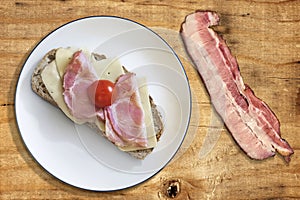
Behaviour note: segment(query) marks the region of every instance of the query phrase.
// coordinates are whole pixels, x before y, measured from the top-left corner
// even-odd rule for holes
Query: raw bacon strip
[[[147,135],[145,123],[144,118],[144,112],[142,108],[141,101],[139,94],[137,81],[134,73],[127,73],[120,76],[117,81],[114,88],[113,93],[113,102],[111,106],[105,108],[104,110],[106,118],[105,120],[109,120],[111,125],[112,130],[107,130],[108,133],[110,133],[110,138],[120,138],[124,141],[124,145],[127,144],[129,146],[136,146],[147,147]],[[115,141],[120,144],[122,143],[118,140]],[[112,136],[113,133],[117,134],[117,136]],[[110,129],[110,126],[106,126],[106,128]]]
[[[210,28],[210,26],[218,25],[219,18],[215,12],[198,11],[187,16],[185,21],[182,25],[181,31],[181,35],[187,51],[197,68],[203,80],[210,95],[212,103],[236,141],[239,145],[250,158],[261,160],[275,155],[276,150],[289,162],[293,151],[289,145],[280,135],[279,122],[275,115],[263,101],[256,97],[250,87],[244,84],[242,79],[236,59],[231,55],[230,51],[225,42],[219,35]]]
[[[91,102],[89,98],[87,93],[87,89],[93,82],[97,80],[97,76],[95,70],[91,65],[88,59],[81,51],[77,51],[79,52],[75,52],[72,59],[66,68],[64,76],[63,85],[64,91],[63,96],[64,94],[64,99],[73,116],[79,120],[85,122],[94,122],[96,115],[95,106]]]

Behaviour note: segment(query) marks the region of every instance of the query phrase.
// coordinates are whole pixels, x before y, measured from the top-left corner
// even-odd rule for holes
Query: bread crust
[[[45,100],[54,105],[55,106],[57,106],[56,102],[53,99],[49,93],[42,79],[42,75],[41,77],[42,72],[48,64],[55,60],[56,49],[52,49],[54,50],[49,51],[42,59],[34,70],[31,79],[31,86],[33,91]]]
[[[55,57],[57,49],[53,49],[46,54],[38,64],[36,68],[34,70],[31,79],[31,86],[33,91],[39,96],[46,101],[57,107],[59,107],[58,106],[49,93],[43,81],[41,76],[42,72],[48,65],[50,63],[55,60]],[[156,133],[156,137],[158,141],[159,140],[163,131],[163,128],[162,117],[160,113],[157,109],[157,107],[150,95],[149,98],[154,124],[154,128]],[[138,159],[143,159],[149,154],[153,151],[153,147],[148,149],[139,150],[131,151],[127,151],[130,155]],[[105,133],[100,130],[95,123],[86,123],[89,127],[93,129],[98,133],[105,137],[106,137]]]

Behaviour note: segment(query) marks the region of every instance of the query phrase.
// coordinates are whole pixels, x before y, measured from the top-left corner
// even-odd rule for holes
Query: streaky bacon
[[[225,124],[235,140],[241,148],[250,158],[261,160],[275,155],[276,151],[282,155],[288,163],[290,160],[290,156],[294,153],[288,142],[281,138],[280,129],[280,124],[278,119],[265,102],[255,96],[250,87],[244,84],[239,69],[237,61],[232,55],[226,43],[214,30],[209,27],[218,25],[219,19],[218,15],[214,12],[206,11],[197,11],[187,16],[180,30],[181,36],[188,54],[189,54],[204,82],[213,104],[216,110],[223,120]]]

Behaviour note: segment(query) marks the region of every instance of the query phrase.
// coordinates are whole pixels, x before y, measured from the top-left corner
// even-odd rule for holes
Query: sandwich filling
[[[134,73],[124,72],[122,66],[117,59],[104,59],[98,60],[90,53],[75,49],[67,48],[59,48],[56,53],[56,60],[52,61],[43,71],[41,75],[44,83],[50,94],[62,111],[75,123],[82,124],[87,122],[96,124],[109,140],[116,145],[123,151],[131,151],[156,147],[157,142],[154,128],[148,91],[145,83],[145,79],[139,79]],[[112,99],[112,104],[103,108],[97,108],[90,100],[88,94],[88,88],[95,80],[104,79],[115,83]]]

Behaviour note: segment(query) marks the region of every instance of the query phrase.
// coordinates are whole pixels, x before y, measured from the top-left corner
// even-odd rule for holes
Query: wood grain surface
[[[0,7],[0,142],[0,199],[6,200],[11,199],[300,199],[300,130],[299,126],[300,118],[300,0],[214,0],[210,1],[202,0],[194,1],[172,0],[174,1],[158,0],[154,1],[148,0],[141,1],[133,0],[86,0],[1,0]],[[92,15],[113,15],[131,19],[156,30],[178,53],[182,61],[190,82],[193,98],[193,114],[186,139],[174,160],[150,180],[131,188],[113,192],[95,192],[82,190],[63,183],[48,173],[33,159],[22,140],[16,122],[14,110],[14,95],[19,74],[26,58],[39,41],[54,29],[72,20]],[[225,128],[221,129],[221,135],[211,152],[203,158],[198,156],[210,124],[212,108],[207,93],[201,80],[195,70],[186,58],[178,40],[177,34],[186,15],[200,9],[218,11],[222,23],[215,29],[222,34],[239,63],[244,82],[251,86],[257,96],[264,100],[276,114],[280,121],[282,137],[289,141],[295,152],[290,163],[286,164],[279,155],[263,161],[250,160],[237,146]]]

